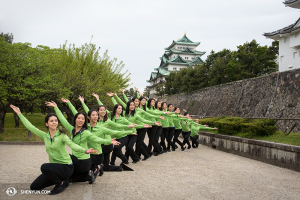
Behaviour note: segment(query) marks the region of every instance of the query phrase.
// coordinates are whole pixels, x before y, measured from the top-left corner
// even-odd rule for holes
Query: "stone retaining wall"
[[[296,146],[270,142],[258,140],[249,139],[237,137],[206,132],[199,131],[199,143],[219,150],[249,158],[267,163],[278,166],[286,168],[300,172],[300,147]]]
[[[210,116],[216,117],[224,115],[228,116],[245,117],[287,118],[300,118],[300,69],[297,69],[288,71],[272,73],[272,74],[255,78],[238,81],[211,87],[185,94],[179,94],[167,96],[159,99],[160,100],[165,101],[188,111],[191,115]],[[276,123],[279,129],[285,132],[289,130],[298,121],[299,126],[294,129],[294,132],[300,132],[300,121],[293,120],[289,121],[279,120]]]

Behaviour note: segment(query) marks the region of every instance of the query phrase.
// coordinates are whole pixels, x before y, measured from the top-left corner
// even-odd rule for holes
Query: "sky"
[[[211,51],[220,51],[224,49],[236,50],[236,47],[254,39],[261,45],[271,45],[272,40],[265,38],[262,34],[266,32],[272,32],[294,23],[300,16],[299,10],[284,6],[283,0],[187,0],[183,1],[173,0],[153,0],[149,1],[141,0],[80,0],[0,0],[0,32],[13,33],[15,42],[29,42],[34,47],[41,45],[57,48],[66,42],[79,46],[91,42],[101,48],[101,54],[108,50],[108,55],[112,58],[117,58],[118,62],[122,61],[125,65],[123,72],[129,70],[131,87],[138,87],[141,92],[150,83],[146,82],[155,68],[159,67],[160,62],[159,57],[163,55],[165,47],[169,46],[173,40],[180,38],[186,33],[187,37],[194,42],[202,42],[197,48],[198,51],[207,51],[202,57],[203,61]]]

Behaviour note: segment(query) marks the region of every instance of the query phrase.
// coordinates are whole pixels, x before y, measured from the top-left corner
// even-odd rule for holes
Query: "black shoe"
[[[172,151],[175,151],[176,148],[172,148]]]
[[[158,156],[159,154],[160,153],[156,152],[155,151],[154,156]]]
[[[68,185],[71,185],[73,182],[71,177],[69,177],[68,181]]]
[[[177,147],[179,146],[175,145],[175,149],[179,148]]]
[[[192,146],[188,146],[188,149],[192,148],[190,147]]]
[[[55,195],[60,193],[64,191],[67,187],[67,185],[65,181],[64,181],[62,185],[61,184],[55,185],[55,187],[53,189],[49,194],[50,195]]]
[[[145,161],[151,157],[149,156],[145,156],[143,160],[141,161]]]
[[[147,153],[149,154],[149,158],[150,157],[155,154],[151,152],[152,153]]]
[[[187,148],[186,147],[182,148],[184,147],[181,147],[181,151],[183,151]]]
[[[95,178],[94,173],[92,170],[89,170],[88,174],[89,172],[88,176],[89,175],[88,179],[89,178],[88,182],[89,180],[89,184],[93,184],[95,182]]]
[[[171,151],[169,146],[166,150],[169,152]]]
[[[110,161],[110,165],[115,165],[115,163],[111,162]]]
[[[102,176],[104,172],[103,173],[103,168],[104,168],[103,164],[100,164],[100,167],[99,176]]]
[[[96,179],[100,171],[97,165],[96,172],[94,174],[95,179]]]
[[[162,149],[159,153],[159,154],[163,154],[164,152]]]
[[[167,150],[163,150],[163,153],[167,153]]]
[[[142,159],[137,159],[139,160],[135,160],[131,163],[136,163],[140,161]]]

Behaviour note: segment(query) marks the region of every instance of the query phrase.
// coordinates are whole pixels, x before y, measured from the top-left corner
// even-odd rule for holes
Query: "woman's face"
[[[144,106],[146,101],[145,102],[145,98],[141,100],[140,103],[143,107]]]
[[[180,113],[180,108],[176,108],[176,113]]]
[[[162,108],[164,111],[167,107],[167,106],[165,102],[162,106]]]
[[[157,104],[157,108],[161,108],[161,102],[158,102]]]
[[[134,101],[134,105],[137,107],[139,104],[139,99],[135,99]]]
[[[189,118],[189,114],[185,115],[188,117],[186,118]]]
[[[121,105],[119,105],[116,111],[117,114],[118,112],[119,116],[121,114],[123,110]]]
[[[97,122],[99,117],[97,112],[95,111],[94,110],[91,114],[91,116],[88,116],[88,118],[91,122],[96,123]]]
[[[151,105],[150,103],[151,106],[155,106],[155,100],[153,100],[155,99],[151,100]]]
[[[130,111],[136,110],[135,109],[135,103],[133,102],[131,102],[129,107]]]
[[[75,123],[78,127],[82,127],[85,122],[85,118],[83,114],[79,114],[76,119],[75,122]]]
[[[57,117],[53,116],[51,116],[50,118],[49,116],[48,122],[44,124],[48,127],[48,128],[54,130],[52,129],[56,129],[58,125],[58,121]]]
[[[173,105],[170,105],[168,108],[169,111],[172,112],[174,108]]]
[[[105,107],[100,107],[98,112],[101,117],[104,117],[106,113],[106,111]]]

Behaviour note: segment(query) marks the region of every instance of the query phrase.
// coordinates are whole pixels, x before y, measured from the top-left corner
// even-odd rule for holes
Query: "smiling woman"
[[[96,151],[92,149],[83,148],[76,144],[71,141],[66,134],[62,134],[57,128],[58,123],[58,119],[56,115],[51,113],[46,116],[45,120],[45,124],[49,131],[48,133],[42,131],[33,126],[21,113],[19,109],[12,105],[10,106],[13,110],[19,117],[22,122],[23,122],[24,126],[39,137],[43,139],[46,147],[46,150],[49,156],[49,163],[44,163],[41,167],[42,174],[31,184],[30,189],[33,190],[40,190],[51,185],[55,185],[54,189],[49,193],[52,195],[60,193],[64,191],[68,187],[69,183],[69,178],[72,174],[74,170],[74,167],[70,156],[67,152],[65,145],[67,144],[72,150],[73,152],[89,154],[87,153],[95,153]]]

